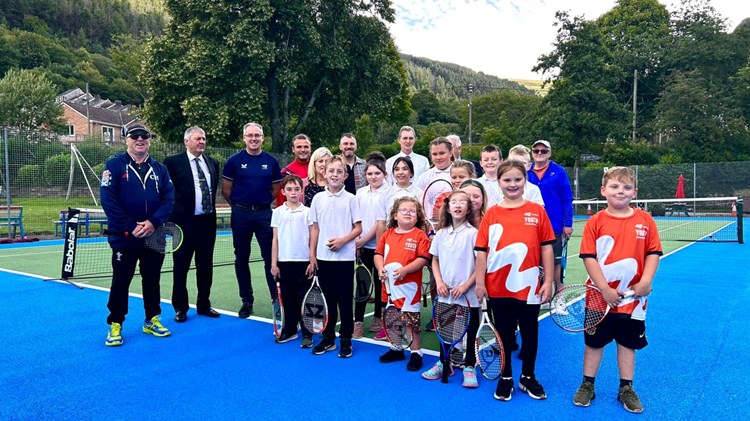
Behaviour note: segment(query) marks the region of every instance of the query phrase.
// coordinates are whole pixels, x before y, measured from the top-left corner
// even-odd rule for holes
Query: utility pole
[[[635,143],[636,141],[636,136],[637,102],[637,70],[634,70],[634,80],[633,84],[634,88],[633,95],[633,121],[632,142]]]
[[[468,84],[469,102],[468,107],[469,107],[468,130],[468,143],[472,145],[472,97],[474,86],[474,85],[470,83]]]

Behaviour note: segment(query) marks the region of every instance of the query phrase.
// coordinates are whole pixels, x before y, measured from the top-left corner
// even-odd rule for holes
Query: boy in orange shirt
[[[603,175],[601,193],[607,200],[608,207],[591,217],[584,227],[580,256],[589,275],[588,282],[599,288],[612,309],[599,325],[586,331],[583,373],[583,382],[574,396],[573,401],[576,406],[589,406],[594,397],[594,381],[602,358],[604,346],[614,340],[617,344],[617,357],[620,379],[618,398],[628,412],[639,413],[644,409],[632,386],[635,362],[635,350],[643,349],[647,344],[645,333],[645,321],[647,300],[662,252],[658,231],[653,218],[646,212],[630,207],[630,202],[636,197],[635,176],[631,169],[624,167],[612,167]],[[635,297],[622,298],[626,290],[634,290]]]

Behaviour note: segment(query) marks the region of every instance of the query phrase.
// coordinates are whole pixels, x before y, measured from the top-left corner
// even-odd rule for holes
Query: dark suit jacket
[[[165,159],[164,163],[167,168],[175,188],[174,202],[174,206],[170,221],[184,227],[191,223],[191,219],[195,212],[195,192],[192,168],[195,164],[189,160],[187,153],[185,152],[179,154],[170,156]],[[216,195],[220,178],[218,161],[204,154],[202,156],[208,166],[211,180],[212,204],[215,212]]]

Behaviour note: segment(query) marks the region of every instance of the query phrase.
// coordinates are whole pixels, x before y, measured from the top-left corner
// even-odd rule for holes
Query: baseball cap
[[[149,137],[151,137],[151,132],[147,129],[141,124],[134,124],[134,125],[126,129],[124,135],[125,137],[129,137],[132,135],[139,135]]]
[[[551,149],[551,146],[549,142],[545,140],[540,139],[540,140],[535,141],[532,146],[532,148],[537,145],[540,144],[544,145],[546,148]]]

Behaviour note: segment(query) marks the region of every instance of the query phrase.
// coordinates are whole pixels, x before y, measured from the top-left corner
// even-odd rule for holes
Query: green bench
[[[15,238],[18,232],[20,234],[20,238],[25,239],[25,234],[23,222],[23,206],[0,206],[0,227],[6,227],[11,238]]]

